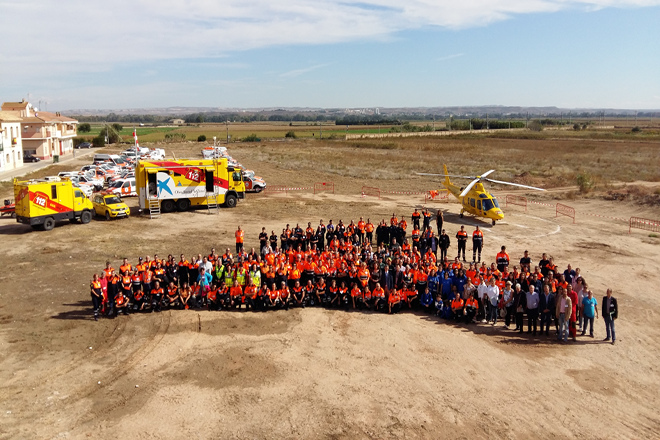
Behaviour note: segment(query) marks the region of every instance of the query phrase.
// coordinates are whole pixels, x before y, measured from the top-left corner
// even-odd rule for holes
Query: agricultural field
[[[1,220],[3,287],[0,291],[0,379],[4,385],[0,402],[0,438],[369,438],[659,438],[660,352],[660,272],[660,236],[651,232],[627,229],[629,216],[660,220],[660,137],[645,129],[637,136],[624,127],[605,134],[594,131],[536,133],[347,141],[318,139],[318,126],[229,125],[235,139],[255,132],[262,142],[231,142],[229,154],[272,185],[310,189],[317,182],[333,182],[334,192],[315,194],[309,189],[272,194],[249,195],[234,209],[223,209],[215,216],[203,210],[166,214],[154,221],[138,214],[127,220],[58,225],[52,232],[36,232],[4,216]],[[554,339],[515,333],[501,326],[452,324],[422,313],[405,311],[394,316],[313,308],[263,313],[193,310],[131,315],[94,322],[89,297],[89,280],[109,261],[117,268],[125,256],[135,265],[139,256],[195,255],[234,248],[234,232],[239,224],[246,232],[246,247],[256,247],[262,226],[279,233],[286,224],[371,218],[374,223],[395,214],[409,218],[414,208],[444,211],[445,227],[452,238],[451,257],[456,251],[454,235],[463,224],[470,233],[477,224],[484,230],[486,259],[491,262],[503,244],[516,263],[526,249],[536,263],[546,251],[563,271],[568,263],[580,268],[599,302],[609,286],[618,300],[617,345],[601,343],[605,331],[602,319],[596,321],[596,336],[560,346]],[[546,193],[530,193],[492,185],[505,212],[505,220],[497,225],[459,214],[460,206],[453,200],[426,202],[423,193],[440,187],[439,180],[415,173],[441,173],[445,163],[452,174],[475,175],[495,168],[492,178],[548,188]],[[151,127],[138,128],[141,144],[165,149],[168,156],[198,157],[206,143],[194,142],[199,134],[226,139],[225,125],[147,132]],[[35,172],[31,177],[41,177],[82,166],[90,160],[79,159]],[[504,204],[506,194],[526,195],[531,202],[527,210]],[[555,215],[557,201],[576,208],[576,221]],[[182,132],[190,142],[164,143],[164,133]],[[381,189],[381,198],[361,196],[363,185]],[[11,185],[0,184],[0,196],[11,197]],[[292,128],[302,139],[280,139]],[[121,152],[127,145],[115,145],[102,151]],[[602,416],[614,412],[609,424],[602,424]],[[136,214],[136,200],[126,199]]]

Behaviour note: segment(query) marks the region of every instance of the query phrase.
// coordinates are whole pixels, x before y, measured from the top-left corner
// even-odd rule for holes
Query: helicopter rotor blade
[[[460,193],[459,198],[461,198],[463,197],[471,190],[474,185],[480,181],[480,179],[474,179],[473,181],[469,183],[465,189]]]
[[[473,179],[474,179],[478,176],[472,176],[454,175],[450,174],[432,173],[416,173],[417,175],[426,176],[432,176],[445,177],[445,176],[458,178]]]
[[[546,190],[541,188],[525,185],[509,182],[501,181],[490,179],[484,179],[490,182],[495,183],[507,185],[520,187],[530,189],[542,191]]]
[[[490,170],[485,173],[484,173],[480,176],[478,176],[482,179],[486,178],[489,175],[496,170]]]

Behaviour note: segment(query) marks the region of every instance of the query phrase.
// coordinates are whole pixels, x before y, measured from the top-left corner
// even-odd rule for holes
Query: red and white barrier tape
[[[415,191],[391,191],[381,190],[381,193],[393,194],[408,195],[419,195],[428,194],[428,191],[421,191],[423,192]]]
[[[621,221],[625,222],[629,222],[629,219],[626,219],[618,217],[609,216],[597,214],[587,213],[578,213],[581,214],[587,215],[589,216],[593,216],[597,217],[604,218]]]

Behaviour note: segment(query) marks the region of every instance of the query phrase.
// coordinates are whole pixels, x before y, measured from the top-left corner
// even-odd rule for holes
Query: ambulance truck
[[[53,181],[39,180],[22,181],[14,180],[15,208],[17,222],[29,225],[36,229],[52,230],[57,221],[63,220],[78,221],[86,225],[91,221],[93,213],[93,204],[85,195],[81,189],[75,187],[70,180]]]
[[[155,203],[159,204],[161,212],[186,211],[192,206],[222,205],[228,207],[235,207],[239,199],[243,199],[245,195],[245,187],[242,177],[242,170],[228,165],[227,158],[220,159],[192,159],[170,160],[140,160],[135,171],[136,182],[140,208],[147,210]]]

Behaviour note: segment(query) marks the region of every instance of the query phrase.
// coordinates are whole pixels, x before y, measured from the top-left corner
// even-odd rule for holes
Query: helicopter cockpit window
[[[482,209],[482,204],[481,200],[477,200],[477,209],[480,210]]]
[[[484,199],[483,202],[483,210],[486,211],[492,210],[494,206],[491,200],[492,199]]]
[[[489,197],[487,195],[482,193],[483,194],[479,194],[479,197],[481,198],[485,198]]]
[[[471,207],[475,207],[475,199],[470,199],[470,205]]]
[[[493,204],[494,202],[495,207],[500,208],[500,207],[496,198],[492,198]]]

